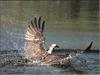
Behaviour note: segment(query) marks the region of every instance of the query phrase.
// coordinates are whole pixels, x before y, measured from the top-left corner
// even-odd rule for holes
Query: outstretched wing
[[[35,16],[34,20],[35,21],[31,20],[31,25],[29,25],[26,31],[25,38],[26,36],[26,40],[33,41],[35,42],[40,41],[40,42],[44,41],[43,33],[44,29],[45,21],[43,21],[42,23],[41,18],[40,16],[38,20]]]
[[[45,21],[43,21],[42,23],[41,18],[40,16],[38,20],[35,18],[34,17],[34,22],[32,19],[31,24],[31,26],[30,24],[26,30],[26,35],[25,33],[26,39],[27,40],[28,40],[27,44],[24,46],[26,47],[25,50],[26,58],[31,61],[33,61],[33,59],[37,59],[38,61],[38,59],[42,61],[43,62],[47,63],[54,62],[60,62],[61,59],[61,61],[65,59],[65,57],[61,58],[60,56],[52,55],[54,54],[51,55],[46,52],[43,46],[44,37],[43,36],[44,27]]]

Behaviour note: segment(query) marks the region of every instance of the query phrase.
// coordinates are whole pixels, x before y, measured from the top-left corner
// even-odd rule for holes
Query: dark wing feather
[[[41,25],[41,17],[37,20],[37,18],[35,17],[33,22],[31,19],[31,25],[29,25],[26,31],[26,34],[25,35],[27,40],[31,40],[34,41],[43,39],[43,34],[45,21],[44,20]]]
[[[35,16],[34,20],[34,24],[36,28],[38,27],[37,24],[37,20]]]
[[[38,23],[38,27],[40,30],[41,21],[41,17],[39,17]]]
[[[42,24],[42,30],[41,28],[43,34],[45,22],[44,20]]]
[[[34,28],[35,27],[33,21],[31,19],[31,24]]]

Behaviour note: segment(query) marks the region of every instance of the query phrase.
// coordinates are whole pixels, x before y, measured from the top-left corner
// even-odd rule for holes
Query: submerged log
[[[78,53],[76,52],[82,51],[86,53],[99,53],[100,50],[98,49],[91,49],[93,42],[92,40],[91,42],[87,48],[85,49],[54,49],[53,53],[54,51],[54,53],[59,52],[69,52],[67,53],[72,52]]]
[[[80,49],[54,49],[53,53],[54,51],[54,53],[57,52],[75,52],[76,53],[78,51],[83,51],[89,53],[99,53],[100,50],[98,49],[92,49],[88,50]]]

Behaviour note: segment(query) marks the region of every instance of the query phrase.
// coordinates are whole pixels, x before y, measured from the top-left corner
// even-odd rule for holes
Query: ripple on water
[[[26,63],[26,59],[23,59],[23,55],[22,57],[18,52],[14,51],[1,50],[0,53],[0,73],[4,73],[4,74],[8,73],[13,74],[86,74],[84,73],[91,74],[100,73],[99,70],[100,66],[99,65],[99,54],[91,53],[84,53],[70,60],[70,64],[68,65],[69,64],[64,65],[60,66],[62,65],[52,65],[40,64],[42,65],[38,64],[28,64]]]

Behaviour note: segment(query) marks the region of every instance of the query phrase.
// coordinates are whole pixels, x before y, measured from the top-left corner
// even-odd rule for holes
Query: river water
[[[26,42],[24,34],[25,34],[25,30],[30,23],[30,20],[36,17],[42,16],[43,19],[46,20],[45,31],[44,30],[45,40],[45,46],[48,50],[50,44],[55,43],[61,47],[59,48],[70,49],[84,49],[88,46],[91,41],[93,41],[93,44],[92,49],[100,49],[100,45],[99,44],[100,40],[99,25],[100,27],[99,20],[99,4],[98,0],[90,1],[92,0],[77,0],[73,1],[71,0],[67,0],[65,1],[0,1],[0,6],[1,10],[0,15],[0,74],[98,74],[100,73],[99,68],[100,70],[99,59],[99,53],[83,53],[71,59],[70,65],[67,64],[65,64],[69,66],[52,66],[48,64],[43,65],[41,64],[29,64],[25,63],[24,54],[24,46]]]

